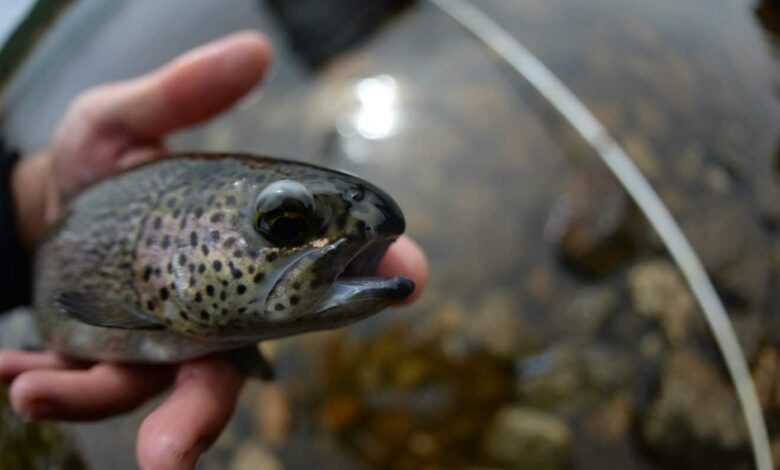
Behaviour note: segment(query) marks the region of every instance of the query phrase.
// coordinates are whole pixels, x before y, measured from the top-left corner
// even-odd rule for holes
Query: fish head
[[[228,185],[223,185],[219,196],[201,217],[193,238],[202,237],[203,243],[187,243],[186,232],[180,244],[193,260],[197,275],[196,283],[182,265],[174,267],[175,282],[181,298],[202,330],[210,328],[229,338],[258,340],[341,326],[373,314],[409,296],[414,288],[413,282],[403,277],[385,279],[374,277],[374,272],[389,246],[405,229],[404,217],[398,205],[381,189],[355,176],[300,163],[287,162],[278,166],[272,171],[265,171],[262,179],[238,178]]]

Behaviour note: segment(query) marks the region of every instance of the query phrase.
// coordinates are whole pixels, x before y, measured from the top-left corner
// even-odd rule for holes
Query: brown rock
[[[626,261],[634,253],[635,243],[631,232],[634,213],[632,202],[622,187],[604,166],[595,164],[579,171],[568,180],[561,195],[554,204],[545,227],[546,238],[556,246],[562,259],[577,270],[585,274],[598,276],[607,274]]]
[[[747,447],[747,433],[739,406],[731,386],[710,363],[690,351],[675,351],[668,360],[662,374],[659,393],[642,419],[640,427],[640,435],[643,444],[649,453],[667,466],[675,468],[732,468],[739,462],[750,462],[750,454]]]

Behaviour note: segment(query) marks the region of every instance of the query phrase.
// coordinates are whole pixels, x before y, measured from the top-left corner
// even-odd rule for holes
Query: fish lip
[[[312,248],[301,253],[283,269],[262,297],[267,308],[271,298],[282,283],[289,279],[290,273],[305,262],[316,263],[326,256],[343,257],[344,267],[332,275],[329,288],[324,290],[320,298],[313,300],[311,314],[320,311],[332,301],[334,293],[339,292],[343,293],[350,286],[360,285],[360,289],[352,288],[356,294],[360,291],[364,293],[371,292],[375,298],[394,302],[401,301],[410,296],[414,289],[414,283],[405,277],[379,278],[374,273],[389,247],[398,237],[378,237],[371,239],[357,239],[343,236],[330,244],[319,248]],[[360,296],[356,295],[355,299],[359,304]],[[348,298],[342,296],[341,299],[348,302]],[[359,248],[355,245],[364,245]]]

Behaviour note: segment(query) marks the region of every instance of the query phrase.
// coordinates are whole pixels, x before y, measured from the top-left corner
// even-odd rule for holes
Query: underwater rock
[[[587,419],[585,426],[586,432],[597,441],[604,444],[615,444],[626,438],[631,426],[634,412],[633,403],[629,397],[620,395],[596,407]]]
[[[284,467],[280,461],[269,449],[258,443],[250,441],[242,445],[237,451],[230,464],[230,470],[284,470]]]
[[[543,353],[526,359],[519,363],[516,385],[517,394],[525,402],[537,407],[548,409],[571,408],[578,408],[612,395],[629,384],[632,376],[631,359],[627,352],[619,349],[598,344],[585,344],[563,343],[555,346]]]
[[[749,460],[747,433],[737,400],[731,386],[715,367],[693,352],[685,350],[678,350],[671,354],[663,370],[658,393],[647,411],[641,419],[639,436],[643,445],[650,455],[666,466],[673,468],[733,468],[737,464]]]
[[[771,265],[770,257],[766,255],[770,250],[770,243],[756,216],[751,211],[749,203],[732,197],[720,199],[690,214],[683,225],[685,232],[727,305],[735,305],[759,308],[765,299]]]
[[[523,406],[512,405],[499,410],[489,427],[484,444],[484,451],[490,458],[518,469],[550,470],[562,468],[567,460],[571,446],[572,434],[567,423],[562,419],[552,414]]]
[[[561,195],[554,204],[545,227],[546,238],[556,246],[562,259],[577,270],[587,275],[601,276],[609,273],[625,262],[635,252],[635,242],[631,232],[634,212],[632,202],[620,184],[604,166],[594,164],[577,172],[566,182]]]
[[[492,290],[484,296],[473,315],[466,325],[466,333],[471,342],[479,344],[486,351],[495,357],[510,359],[515,357],[527,355],[539,350],[540,344],[538,337],[524,319],[517,301],[517,295],[505,290]]]
[[[582,337],[589,337],[593,335],[599,330],[610,313],[614,311],[618,301],[618,294],[612,285],[601,285],[584,287],[577,290],[568,302],[566,302],[562,310],[554,319],[559,328],[565,332]]]
[[[279,383],[263,383],[258,386],[259,390],[253,388],[254,405],[253,410],[254,425],[263,441],[273,445],[281,445],[288,441],[291,430],[293,413],[291,399],[285,389]]]
[[[761,351],[754,367],[752,375],[761,406],[762,410],[767,414],[770,420],[775,420],[780,419],[780,354],[774,347],[765,347]]]
[[[688,335],[696,313],[694,300],[675,266],[664,260],[652,260],[634,266],[628,273],[628,286],[633,306],[638,313],[658,321],[670,343],[677,344],[683,341]]]

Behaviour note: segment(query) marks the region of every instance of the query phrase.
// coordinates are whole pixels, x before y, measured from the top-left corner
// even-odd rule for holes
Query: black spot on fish
[[[189,317],[187,313],[183,311],[180,311],[179,313],[181,318],[185,320],[189,320]]]
[[[187,256],[183,253],[179,255],[179,265],[182,266],[186,265],[187,261]]]
[[[211,297],[213,297],[215,292],[215,290],[213,286],[211,285],[207,285],[206,288],[206,293]]]
[[[154,310],[156,305],[154,301],[154,300],[148,300],[147,303],[147,309],[150,310]]]
[[[260,282],[263,278],[264,277],[264,273],[262,271],[258,271],[253,277],[253,282],[256,284]]]
[[[160,216],[157,216],[154,220],[153,226],[155,230],[159,230],[161,228],[162,224],[162,220]]]
[[[245,307],[241,307],[237,309],[237,313],[240,314],[244,314],[246,312],[246,308]]]
[[[229,284],[228,283],[226,280],[222,280],[220,281],[222,286],[225,287]]]
[[[198,266],[198,273],[202,274],[203,273],[205,272],[206,268],[205,264],[204,263],[200,263]]]
[[[189,279],[189,286],[191,287],[195,286],[196,282],[196,278],[193,276],[192,275]]]
[[[203,215],[204,211],[205,210],[201,207],[196,207],[194,210],[194,216],[197,220],[198,219]]]
[[[170,275],[171,274],[173,270],[172,263],[173,262],[169,262],[167,265],[167,271]]]
[[[280,311],[285,309],[285,306],[281,303],[277,303],[274,307],[274,308],[276,311]]]
[[[274,252],[273,252],[266,255],[266,261],[268,262],[272,262],[276,260],[278,255]]]
[[[170,244],[170,237],[169,235],[165,235],[162,242],[162,248],[165,249],[169,248]]]
[[[221,311],[221,315],[224,316],[226,316],[228,314],[228,310],[225,308],[224,307]]]
[[[155,268],[154,273],[157,278],[161,277],[161,270],[158,266],[158,268]]]
[[[208,256],[210,251],[207,245],[203,244],[201,247],[201,250],[204,256]]]
[[[210,315],[209,313],[205,311],[201,311],[200,314],[201,319],[205,320],[209,320],[210,319]]]
[[[248,272],[251,274],[255,272],[255,266],[253,265],[249,265],[247,268]]]
[[[236,200],[235,196],[231,195],[230,195],[226,197],[225,203],[228,205],[232,206],[236,204]]]
[[[241,295],[245,293],[246,291],[246,286],[242,284],[238,284],[237,288],[236,289],[238,295]]]
[[[243,276],[243,272],[239,269],[233,269],[232,271],[232,275],[234,279],[239,279]]]
[[[240,249],[236,249],[233,253],[234,257],[239,258],[243,257],[243,251]]]
[[[173,211],[172,216],[174,219],[178,219],[181,214],[181,209],[179,208],[177,208]]]
[[[198,303],[202,301],[202,296],[201,292],[197,292],[194,298],[195,302],[199,302]]]
[[[188,268],[190,272],[190,273],[194,273],[195,269],[195,267],[194,263],[189,263]]]
[[[259,257],[259,253],[255,250],[253,249],[249,249],[248,251],[248,255],[254,260],[255,260]]]
[[[214,242],[218,242],[220,239],[220,232],[217,230],[212,230],[209,235],[210,235],[211,240]]]
[[[148,237],[145,242],[147,247],[151,247],[154,243],[154,238],[150,237]]]
[[[195,231],[192,231],[190,234],[190,244],[192,247],[196,247],[198,244],[198,239],[197,235]]]
[[[216,212],[211,215],[210,219],[209,219],[211,223],[218,223],[222,221],[225,215],[221,212]]]
[[[220,297],[219,295],[220,300],[225,301],[226,301],[227,295],[225,291],[224,290],[220,292]]]
[[[183,217],[180,222],[179,225],[179,230],[184,230],[184,229],[186,225],[187,218],[185,217]]]
[[[292,284],[293,289],[297,290],[301,288],[301,283],[298,281],[294,281]]]
[[[224,247],[226,248],[230,248],[234,245],[235,241],[235,238],[231,237],[228,237],[223,244]]]
[[[310,286],[312,289],[316,289],[321,286],[321,282],[317,280],[313,280],[312,282],[311,280]]]
[[[222,269],[222,262],[219,260],[215,260],[212,265],[213,265],[213,267],[216,272],[220,272]]]
[[[167,288],[165,287],[164,287],[160,289],[160,297],[163,301],[167,300],[169,296],[169,292]]]
[[[150,265],[146,265],[144,269],[143,276],[144,283],[149,281],[152,274],[153,269]]]

